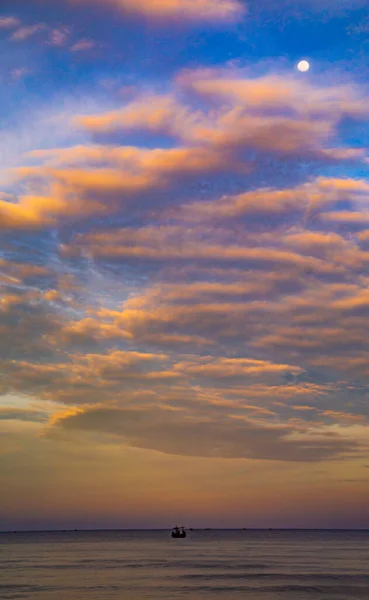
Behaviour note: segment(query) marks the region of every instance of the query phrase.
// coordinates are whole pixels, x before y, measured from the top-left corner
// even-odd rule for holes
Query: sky
[[[181,0],[1,0],[0,19],[0,530],[87,528],[169,528],[179,523],[194,527],[369,528],[369,201],[368,4],[361,0],[281,0]],[[308,60],[311,69],[303,73],[296,68],[299,60]]]

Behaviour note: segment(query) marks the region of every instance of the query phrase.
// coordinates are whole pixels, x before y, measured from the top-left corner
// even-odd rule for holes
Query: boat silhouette
[[[182,526],[181,528],[177,527],[174,528],[171,535],[173,539],[174,538],[186,538],[187,535],[184,527]]]

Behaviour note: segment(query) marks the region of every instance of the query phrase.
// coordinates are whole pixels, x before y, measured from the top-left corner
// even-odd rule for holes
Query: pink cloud
[[[13,80],[16,81],[20,81],[30,73],[29,69],[28,69],[24,67],[22,67],[12,70],[11,75]]]
[[[20,26],[21,23],[19,19],[15,17],[9,16],[11,17],[0,17],[0,29],[8,29],[14,28]]]
[[[41,23],[31,26],[27,26],[21,27],[14,32],[12,36],[12,40],[17,41],[23,41],[47,29],[47,25]]]
[[[49,42],[52,46],[59,47],[66,45],[68,41],[71,34],[71,30],[65,27],[58,29],[54,29],[50,32],[49,37]]]
[[[93,41],[86,39],[82,39],[71,46],[70,50],[73,52],[81,52],[90,50],[94,48],[95,48],[95,44]]]

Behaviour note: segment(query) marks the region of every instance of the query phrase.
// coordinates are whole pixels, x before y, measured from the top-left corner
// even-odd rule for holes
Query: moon
[[[308,61],[304,60],[303,60],[298,63],[297,67],[300,72],[306,72],[310,69],[310,65]]]

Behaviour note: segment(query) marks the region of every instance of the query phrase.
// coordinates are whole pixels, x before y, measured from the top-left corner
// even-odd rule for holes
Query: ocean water
[[[241,531],[197,530],[190,533],[186,540],[172,540],[169,531],[139,531],[20,533],[0,534],[0,600],[28,599],[33,600],[231,600],[247,599],[260,600],[328,600],[369,599],[369,532],[327,531]]]

